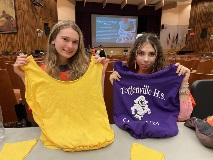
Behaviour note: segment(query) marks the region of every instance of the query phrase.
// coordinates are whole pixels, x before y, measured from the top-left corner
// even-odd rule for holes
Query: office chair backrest
[[[209,116],[212,116],[213,114],[213,79],[210,79],[206,80],[197,80],[192,84],[191,89],[192,96],[194,97],[196,104],[191,115],[191,117],[196,117],[200,119],[203,119]]]

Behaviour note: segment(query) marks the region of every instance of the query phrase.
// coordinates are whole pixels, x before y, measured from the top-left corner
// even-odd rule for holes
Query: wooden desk
[[[206,148],[201,144],[196,136],[194,131],[184,126],[180,121],[178,124],[179,128],[179,134],[174,137],[163,139],[147,139],[137,140],[130,136],[127,132],[120,129],[114,124],[111,125],[115,133],[115,138],[114,142],[110,145],[104,148],[96,150],[77,152],[65,152],[61,150],[56,150],[45,148],[40,139],[36,145],[33,149],[24,160],[130,160],[130,151],[132,143],[135,142],[143,145],[153,149],[157,151],[165,153],[165,160],[213,160],[213,149]],[[39,138],[40,133],[40,129],[37,127],[33,127],[29,128],[6,128],[6,137],[4,141],[0,145],[1,150],[3,143],[8,142],[15,142],[34,139],[35,138]]]

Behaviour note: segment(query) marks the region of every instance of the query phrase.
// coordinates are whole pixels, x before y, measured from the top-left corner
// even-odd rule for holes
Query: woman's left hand
[[[96,62],[94,63],[101,63],[103,66],[103,73],[105,73],[107,67],[109,62],[109,59],[108,59],[104,57],[94,57],[96,58]]]
[[[183,78],[182,83],[185,83],[183,82],[187,83],[188,83],[188,82],[190,75],[190,69],[188,69],[188,68],[184,66],[179,63],[177,63],[174,65],[178,67],[176,71],[176,73],[180,76],[181,75],[185,75],[184,80]]]

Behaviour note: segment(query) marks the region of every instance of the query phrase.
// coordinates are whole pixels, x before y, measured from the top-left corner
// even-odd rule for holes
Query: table
[[[160,152],[165,153],[165,160],[213,160],[213,149],[207,148],[200,143],[196,135],[194,130],[191,129],[184,126],[183,122],[178,122],[179,132],[177,136],[163,139],[156,139],[152,138],[146,139],[135,139],[128,134],[127,132],[122,130],[113,123],[111,126],[115,133],[115,138],[114,142],[107,147],[96,150],[76,152],[65,152],[62,150],[55,150],[46,148],[43,144],[41,140],[39,140],[33,149],[24,160],[130,160],[130,152],[132,143],[138,143],[155,150]],[[15,142],[34,139],[39,138],[40,134],[40,129],[37,127],[31,127],[27,128],[6,128],[5,139],[0,145],[1,150],[3,145],[6,142]]]

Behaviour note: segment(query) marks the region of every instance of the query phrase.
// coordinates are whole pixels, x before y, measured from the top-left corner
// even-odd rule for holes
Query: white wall
[[[179,5],[175,8],[170,9],[166,10],[164,10],[162,11],[162,15],[161,24],[172,25],[188,25],[189,23],[190,14],[191,6],[190,4],[185,4],[183,5]]]
[[[185,41],[186,35],[188,32],[188,28],[190,15],[191,5],[189,4],[181,4],[183,5],[179,5],[175,8],[162,11],[162,15],[161,24],[164,24],[165,28],[161,30],[160,35],[160,40],[162,45],[164,49],[172,49],[170,48],[178,49],[184,46],[185,45]],[[177,33],[178,35],[177,46],[175,42],[172,45],[172,40],[174,36],[176,38]],[[168,36],[170,33],[170,42],[168,46],[167,42]]]
[[[179,8],[178,7],[176,8],[165,10],[163,10],[162,13],[161,24],[170,25],[177,25],[178,23],[179,12]]]
[[[180,5],[179,8],[179,12],[178,25],[189,25],[190,13],[191,9],[191,5],[189,4],[185,4],[187,5]]]
[[[58,0],[57,3],[58,19],[58,21],[65,20],[71,20],[75,22],[75,5],[74,5],[70,2],[67,0]]]

